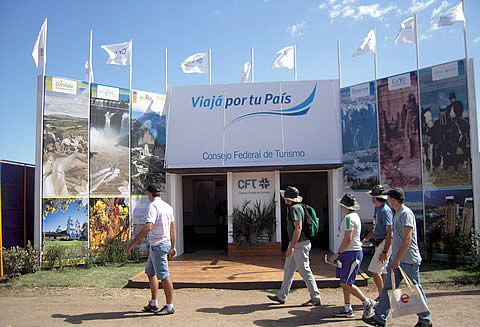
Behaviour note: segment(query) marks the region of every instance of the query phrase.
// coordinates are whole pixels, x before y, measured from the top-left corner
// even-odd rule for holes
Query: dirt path
[[[273,305],[265,296],[271,292],[258,290],[245,291],[202,289],[181,289],[175,291],[176,314],[162,317],[140,312],[141,307],[146,304],[149,294],[149,290],[125,289],[61,288],[41,288],[36,289],[0,289],[0,327],[29,326],[66,326],[71,325],[94,326],[223,326],[311,326],[315,325],[336,326],[366,326],[361,320],[362,309],[359,301],[354,301],[355,319],[336,318],[331,316],[332,311],[342,304],[343,299],[340,289],[321,289],[322,307],[303,307],[299,305],[308,298],[308,292],[304,289],[293,290],[285,305]],[[478,326],[478,318],[480,314],[480,287],[454,287],[448,288],[431,286],[426,288],[427,295],[435,326]],[[416,315],[389,320],[391,326],[413,326],[416,322]],[[373,287],[363,288],[368,294],[374,295]]]

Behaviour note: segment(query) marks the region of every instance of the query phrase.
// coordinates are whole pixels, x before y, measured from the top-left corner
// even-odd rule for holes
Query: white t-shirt
[[[173,208],[159,197],[157,197],[150,203],[147,216],[145,223],[153,223],[153,227],[150,231],[148,235],[148,241],[150,246],[154,246],[165,240],[170,240],[170,224],[174,221]]]
[[[357,251],[362,250],[362,243],[360,238],[361,228],[361,220],[359,215],[355,212],[351,212],[345,216],[340,225],[339,230],[339,247],[341,244],[345,236],[345,231],[352,231],[352,240],[348,246],[344,251]]]

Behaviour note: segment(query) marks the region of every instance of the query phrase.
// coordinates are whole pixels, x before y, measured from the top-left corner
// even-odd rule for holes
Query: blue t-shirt
[[[385,203],[380,206],[375,208],[375,217],[376,215],[375,227],[373,233],[373,239],[386,239],[387,233],[385,226],[388,225],[392,226],[393,220],[393,214],[391,208]]]
[[[395,258],[400,248],[403,238],[403,228],[406,226],[412,227],[412,239],[409,247],[407,251],[404,255],[400,260],[401,263],[412,264],[420,264],[422,259],[420,253],[418,246],[417,240],[417,236],[416,221],[415,216],[411,209],[403,205],[397,212],[394,218],[393,230],[392,247],[392,258]]]

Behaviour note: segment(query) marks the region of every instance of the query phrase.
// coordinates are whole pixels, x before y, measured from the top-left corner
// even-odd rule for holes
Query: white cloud
[[[429,39],[433,36],[430,34],[421,33],[419,38],[421,42],[423,40]]]
[[[480,42],[480,36],[476,38],[475,38],[473,42],[476,43]]]
[[[299,23],[292,26],[288,25],[287,30],[289,33],[291,38],[294,39],[295,39],[303,35],[303,30],[305,26],[305,23],[303,22],[301,23]]]
[[[355,9],[351,7],[348,5],[343,8],[342,9],[342,16],[345,17],[349,17],[354,15],[355,13]]]
[[[347,4],[354,3],[357,1],[355,0],[343,0],[342,3],[343,5]]]
[[[439,15],[446,9],[448,5],[448,1],[443,1],[439,7],[433,9],[432,13],[431,18],[433,18]]]
[[[385,15],[396,8],[396,6],[391,5],[391,6],[384,8],[380,8],[380,3],[364,6],[358,6],[357,10],[358,10],[357,14],[352,17],[357,20],[362,18],[367,17],[377,18],[381,20]]]
[[[324,9],[328,6],[327,5],[326,3],[322,3],[319,5],[319,9]]]
[[[336,0],[329,0],[330,5],[334,5],[336,2]]]
[[[412,4],[411,7],[408,8],[408,11],[412,13],[416,13],[422,11],[430,6],[438,0],[430,0],[424,1],[412,0]]]

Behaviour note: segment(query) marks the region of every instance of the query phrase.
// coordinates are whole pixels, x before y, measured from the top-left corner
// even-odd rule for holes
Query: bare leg
[[[347,285],[342,283],[341,284],[343,291],[344,300],[344,304],[351,304],[351,294],[348,290],[348,289],[345,288],[344,285]]]
[[[156,275],[151,275],[147,274],[149,280],[149,284],[151,291],[151,298],[152,300],[156,300],[158,296],[158,292],[159,284]]]
[[[386,276],[387,275],[382,275],[375,273],[372,272],[372,277],[377,288],[379,297],[383,289],[384,283],[384,279]]]
[[[162,286],[165,294],[166,300],[166,304],[173,304],[173,284],[169,276],[166,279],[162,280]]]
[[[340,283],[340,284],[344,291],[344,299],[347,300],[347,295],[346,297],[345,293],[348,293],[358,298],[363,303],[366,299],[365,295],[362,292],[356,285],[351,285],[343,283]],[[348,295],[348,300],[350,300],[350,295]],[[350,303],[345,303],[348,304]]]

